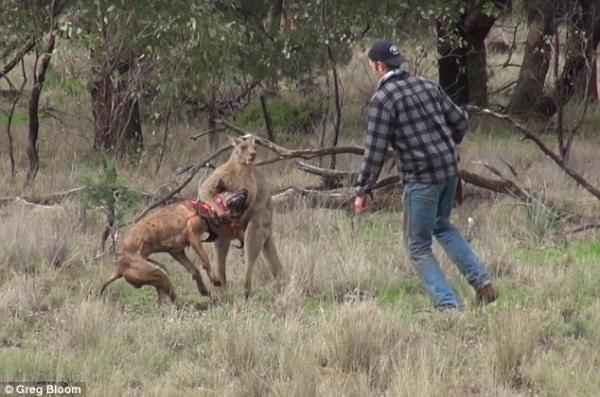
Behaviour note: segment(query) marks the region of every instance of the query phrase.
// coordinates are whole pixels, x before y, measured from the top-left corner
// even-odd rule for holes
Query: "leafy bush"
[[[86,188],[81,196],[82,205],[86,208],[99,207],[103,207],[113,212],[115,225],[119,225],[123,224],[128,215],[138,208],[142,200],[141,194],[129,188],[125,180],[118,176],[114,161],[104,157],[102,157],[102,167],[82,173],[82,183]]]

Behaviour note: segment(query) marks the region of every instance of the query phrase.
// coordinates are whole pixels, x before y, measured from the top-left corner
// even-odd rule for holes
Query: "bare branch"
[[[364,155],[364,147],[352,145],[347,146],[331,147],[320,149],[303,149],[291,150],[277,144],[259,136],[255,136],[256,143],[279,155],[276,158],[257,163],[257,165],[265,165],[288,159],[299,158],[306,160],[322,156],[334,154],[349,154]],[[217,123],[222,124],[238,134],[244,136],[249,136],[253,134],[224,120],[219,119]]]
[[[185,188],[193,179],[200,170],[204,168],[209,167],[210,161],[211,161],[232,148],[232,145],[226,145],[218,150],[207,158],[207,159],[200,162],[195,166],[189,170],[189,174],[177,187],[166,194],[147,207],[136,216],[133,222],[137,222],[143,218],[147,214],[152,210],[164,204],[165,203]]]
[[[18,196],[14,197],[0,197],[0,206],[8,204],[17,200],[21,200],[30,203],[38,205],[54,205],[74,196],[78,195],[83,192],[87,188],[84,186],[74,188],[60,192],[53,193],[48,195],[38,196],[26,196],[22,197]]]
[[[12,60],[2,67],[0,71],[0,77],[2,77],[9,73],[24,57],[28,53],[35,47],[36,41],[34,37],[30,37],[27,41],[19,51],[15,55]]]
[[[560,157],[560,156],[543,143],[541,139],[521,124],[510,117],[510,116],[491,111],[491,110],[469,105],[466,110],[486,115],[499,119],[507,121],[513,125],[517,130],[523,134],[525,138],[534,142],[542,152],[553,160],[561,169],[581,186],[600,201],[600,191],[596,188],[586,179],[574,170],[569,167]]]
[[[215,133],[221,132],[227,130],[227,128],[225,127],[218,127],[220,128],[216,128],[214,131],[211,129],[205,130],[201,132],[196,135],[191,136],[190,139],[195,140],[197,140],[214,132]]]

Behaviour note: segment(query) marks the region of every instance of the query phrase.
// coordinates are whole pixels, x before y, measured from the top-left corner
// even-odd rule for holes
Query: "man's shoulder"
[[[412,76],[407,79],[407,84],[409,84],[412,86],[422,87],[422,88],[430,90],[435,90],[439,89],[439,84],[436,82],[427,78],[418,76]]]
[[[371,103],[385,104],[390,102],[394,102],[405,95],[423,91],[435,91],[439,90],[439,84],[432,80],[418,76],[409,76],[402,79],[391,79],[383,83],[374,93],[371,98]]]

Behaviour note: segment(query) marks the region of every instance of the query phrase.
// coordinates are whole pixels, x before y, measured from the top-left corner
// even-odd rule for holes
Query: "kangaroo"
[[[218,272],[215,276],[222,285],[226,285],[226,259],[232,238],[243,237],[244,257],[246,263],[245,288],[245,297],[249,297],[251,290],[253,268],[258,256],[262,252],[270,267],[271,272],[276,279],[282,276],[282,267],[272,233],[273,206],[271,200],[271,190],[264,176],[255,167],[256,153],[256,146],[255,137],[248,135],[240,138],[232,138],[233,151],[228,161],[215,169],[204,181],[199,184],[198,196],[201,201],[213,196],[218,190],[220,182],[226,191],[238,191],[244,189],[248,192],[247,208],[241,216],[238,230],[232,230],[227,233],[220,233],[215,242]]]

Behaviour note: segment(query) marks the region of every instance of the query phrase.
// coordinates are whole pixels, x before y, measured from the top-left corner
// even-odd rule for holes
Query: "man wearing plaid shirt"
[[[458,181],[458,166],[456,145],[460,144],[468,127],[468,116],[462,109],[455,105],[437,83],[422,78],[410,76],[406,69],[406,62],[395,45],[386,39],[375,42],[368,54],[370,66],[380,79],[368,108],[368,129],[365,154],[360,171],[354,209],[356,213],[366,210],[366,197],[377,180],[389,147],[395,149],[404,183],[404,239],[409,256],[436,308],[441,310],[462,309],[462,304],[446,280],[432,252],[433,235],[475,290],[477,302],[487,304],[496,300],[496,293],[487,271],[460,233],[449,221]]]

